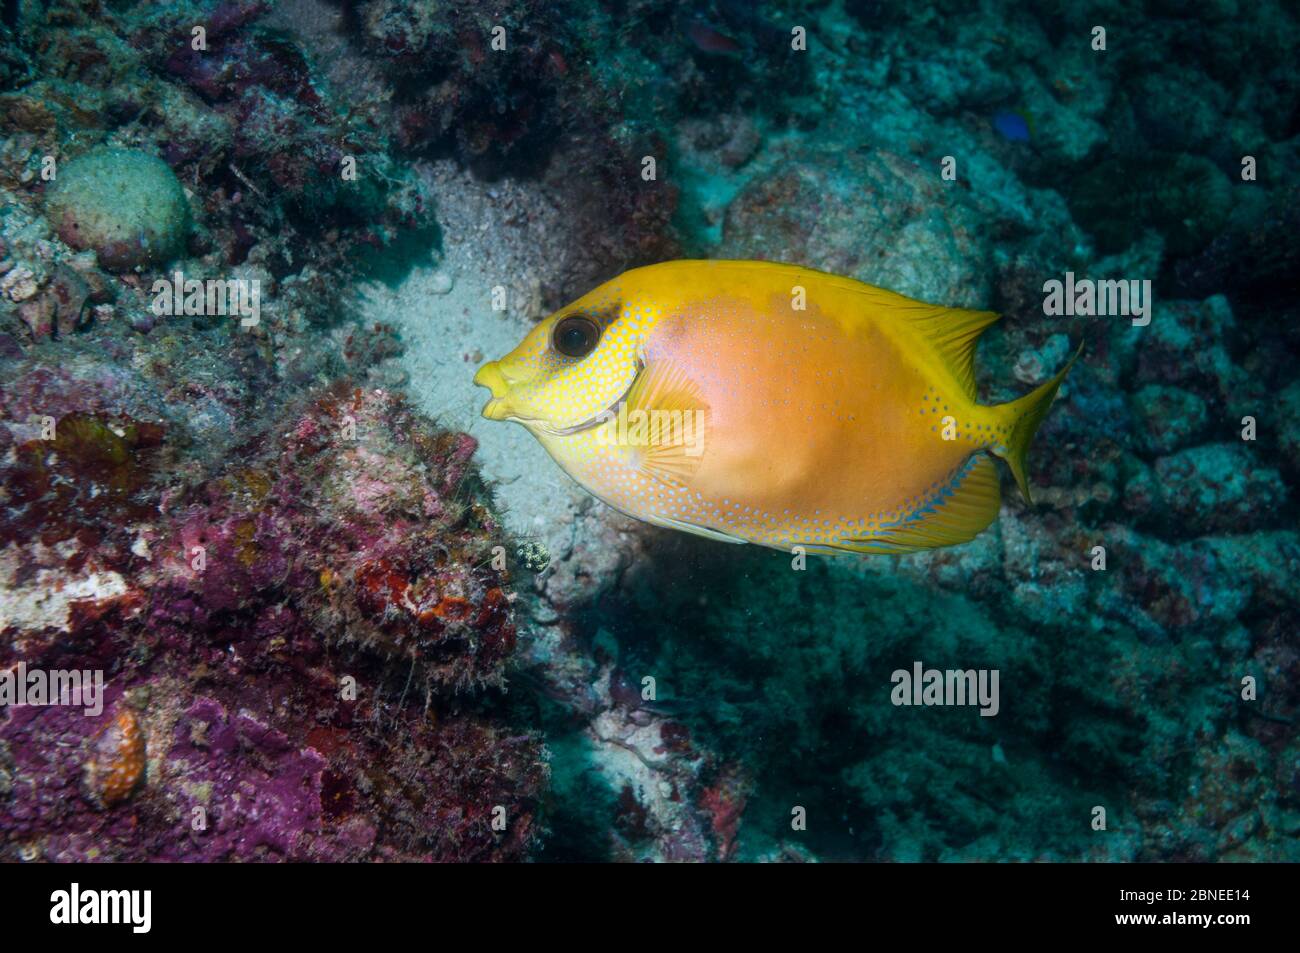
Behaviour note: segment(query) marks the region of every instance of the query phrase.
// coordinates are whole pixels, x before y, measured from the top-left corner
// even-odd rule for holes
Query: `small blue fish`
[[[1019,112],[1009,111],[1004,111],[996,114],[993,118],[993,125],[996,131],[1009,141],[1018,142],[1029,142],[1031,129],[1025,115]]]

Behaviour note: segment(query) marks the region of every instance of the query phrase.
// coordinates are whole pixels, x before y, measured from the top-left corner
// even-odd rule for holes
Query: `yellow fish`
[[[1001,500],[995,455],[1007,463],[1027,501],[1026,449],[1077,354],[1057,375],[1023,398],[994,407],[977,404],[973,359],[976,341],[998,315],[929,305],[867,284],[796,266],[766,262],[684,260],[633,269],[540,321],[511,353],[480,368],[474,382],[492,390],[483,416],[524,425],[568,474],[611,507],[640,520],[725,541],[823,553],[903,553],[969,541],[997,517]]]

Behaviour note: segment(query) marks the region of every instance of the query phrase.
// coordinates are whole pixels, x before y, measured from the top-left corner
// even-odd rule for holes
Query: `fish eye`
[[[583,358],[594,350],[600,338],[600,328],[592,319],[581,315],[570,315],[559,321],[554,328],[552,339],[554,349],[560,353],[573,358]]]

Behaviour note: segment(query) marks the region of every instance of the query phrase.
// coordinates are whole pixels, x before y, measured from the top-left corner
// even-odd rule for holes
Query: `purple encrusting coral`
[[[271,439],[271,458],[259,467],[254,457],[188,496],[169,501],[177,520],[170,539],[158,541],[165,556],[154,582],[154,632],[174,623],[188,630],[209,625],[223,613],[243,612],[267,591],[286,588],[312,594],[301,606],[324,632],[332,628],[389,655],[418,662],[427,676],[452,690],[498,681],[500,665],[514,644],[501,580],[490,568],[486,542],[500,532],[482,501],[456,498],[467,480],[471,439],[430,429],[393,396],[339,386],[316,400]],[[194,570],[191,554],[202,550],[204,567]],[[416,454],[431,473],[407,459]]]
[[[10,848],[54,859],[482,859],[521,856],[535,835],[534,811],[546,773],[535,736],[495,726],[463,694],[498,683],[515,640],[507,580],[490,567],[490,545],[499,532],[471,469],[472,440],[434,428],[388,394],[341,385],[291,406],[282,425],[241,448],[239,458],[190,491],[172,495],[153,464],[164,449],[137,447],[92,417],[60,421],[84,443],[63,451],[102,492],[63,500],[46,484],[6,508],[7,531],[38,506],[44,541],[11,539],[8,586],[17,597],[43,578],[47,547],[58,546],[69,586],[85,572],[101,581],[82,598],[68,598],[61,618],[49,612],[7,623],[3,665],[106,671],[109,687],[99,718],[65,707],[12,709],[0,727],[9,780],[0,831]],[[125,712],[148,740],[148,766],[138,790],[109,804],[75,794],[106,724]],[[134,544],[113,546],[112,522],[123,519],[129,508]],[[22,487],[35,478],[10,467],[5,485]],[[99,498],[116,494],[119,508],[101,512]],[[20,462],[32,442],[17,446]]]

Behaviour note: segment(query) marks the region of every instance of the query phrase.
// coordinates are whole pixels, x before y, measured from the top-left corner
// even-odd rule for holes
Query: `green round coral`
[[[95,250],[100,266],[113,271],[166,263],[182,250],[190,223],[188,202],[179,181],[166,162],[138,150],[98,147],[61,167],[47,198],[46,208],[48,217],[62,239],[73,248]]]

